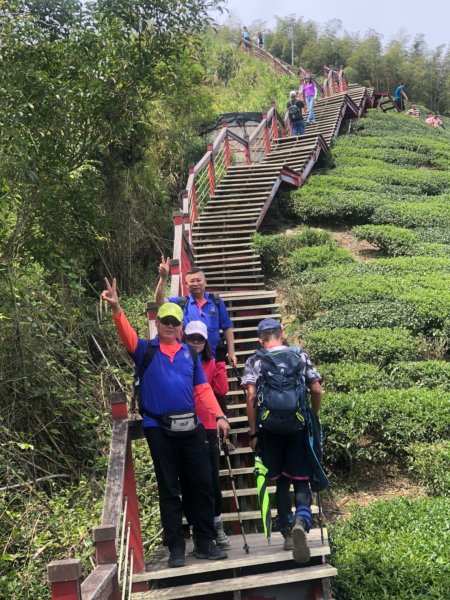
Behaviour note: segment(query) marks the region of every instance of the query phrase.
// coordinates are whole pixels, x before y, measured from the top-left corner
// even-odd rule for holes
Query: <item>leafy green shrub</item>
[[[322,193],[308,190],[308,186],[304,186],[297,192],[293,194],[293,198],[291,202],[293,211],[300,220],[304,222],[319,223],[326,221],[333,223],[350,223],[354,224],[365,223],[370,219],[379,203],[379,199],[378,195],[374,193],[341,191],[337,190],[332,192]]]
[[[342,360],[350,360],[375,363],[383,365],[396,360],[411,360],[423,353],[422,342],[413,336],[407,330],[399,328],[360,329],[354,328],[338,328],[329,330],[325,329],[310,333],[306,338],[306,346],[315,361],[335,362]]]
[[[375,502],[366,507],[356,508],[349,519],[339,521],[332,527],[331,534],[333,551],[332,562],[338,569],[338,576],[334,582],[336,597],[343,600],[441,600],[448,596],[449,566],[450,562],[449,545],[445,543],[445,534],[450,506],[450,501],[445,498],[421,498],[412,500],[403,498],[393,500]]]
[[[338,363],[324,363],[320,365],[320,373],[323,379],[325,391],[341,392],[362,391],[384,387],[386,383],[385,379],[386,373],[378,366],[373,364],[348,361],[342,361]]]
[[[324,363],[320,365],[320,372],[323,379],[326,391],[339,392],[366,391],[371,389],[386,388],[400,389],[415,386],[423,388],[440,388],[450,391],[450,363],[442,360],[427,360],[422,361],[403,361],[397,362],[383,368],[373,364],[347,361],[342,361],[338,363]]]
[[[415,234],[407,229],[398,227],[391,225],[363,225],[354,228],[352,231],[357,238],[361,240],[366,240],[380,248],[383,252],[389,256],[413,255],[415,247],[417,243],[417,238]]]
[[[285,269],[288,276],[296,278],[297,274],[307,269],[332,264],[339,264],[353,262],[354,260],[350,252],[346,249],[337,247],[332,244],[325,244],[325,245],[306,247],[308,248],[299,248],[293,251],[289,256],[286,261]]]
[[[279,271],[284,258],[296,249],[308,246],[314,246],[329,243],[331,239],[329,234],[323,230],[310,228],[306,228],[301,231],[290,234],[282,234],[264,235],[257,233],[253,235],[253,245],[256,251],[260,254],[266,274],[272,275]]]
[[[420,443],[412,444],[408,449],[408,467],[414,478],[424,485],[433,494],[450,496],[450,440],[433,443],[434,444]]]
[[[433,442],[446,439],[450,431],[450,393],[441,389],[408,388],[410,389],[378,389],[365,392],[337,393],[330,393],[325,396],[321,417],[326,437],[325,455],[328,462],[337,463],[350,457],[355,461],[367,461],[380,462],[390,459],[404,461],[407,455],[407,449],[410,444],[418,442]]]
[[[383,203],[374,210],[369,219],[372,223],[381,224],[393,224],[398,226],[411,228],[420,227],[439,227],[444,225],[450,228],[450,203],[442,197],[442,200],[434,199],[431,201],[410,203],[404,202]]]

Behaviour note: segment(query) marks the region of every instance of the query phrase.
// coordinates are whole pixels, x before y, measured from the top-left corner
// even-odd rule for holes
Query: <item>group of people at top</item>
[[[102,298],[111,306],[113,318],[120,340],[134,361],[143,429],[153,461],[158,487],[160,512],[165,542],[169,550],[168,567],[182,567],[185,563],[185,540],[182,521],[183,514],[193,529],[194,555],[197,559],[220,560],[227,558],[229,539],[224,530],[222,515],[222,497],[219,473],[220,436],[226,444],[230,430],[224,399],[228,391],[226,360],[235,368],[237,361],[234,346],[234,329],[223,300],[206,290],[206,278],[201,269],[194,268],[185,276],[189,294],[185,297],[164,297],[171,261],[162,259],[155,299],[159,307],[156,318],[157,335],[152,339],[139,338],[120,305],[116,280],[106,280]],[[312,526],[310,477],[321,464],[308,442],[307,424],[317,417],[321,399],[320,376],[303,350],[286,344],[280,322],[266,317],[257,326],[260,349],[246,361],[242,381],[246,396],[249,426],[248,443],[259,455],[267,469],[267,479],[275,484],[279,527],[284,539],[284,549],[293,552],[293,558],[299,562],[308,562],[310,555],[306,534]],[[291,483],[294,489],[295,506],[293,513],[290,491]]]
[[[241,44],[245,50],[249,50],[252,46],[253,43],[251,37],[250,33],[247,28],[248,27],[244,26],[241,33]],[[262,32],[258,31],[256,35],[256,43],[259,48],[264,48],[264,40]]]
[[[393,99],[396,106],[399,111],[404,111],[406,108],[406,104],[409,100],[405,90],[406,84],[402,82],[394,89]],[[443,128],[444,126],[442,119],[439,115],[431,112],[429,112],[424,122],[434,128]],[[419,119],[420,117],[420,111],[416,104],[411,104],[410,108],[406,112],[407,115]]]

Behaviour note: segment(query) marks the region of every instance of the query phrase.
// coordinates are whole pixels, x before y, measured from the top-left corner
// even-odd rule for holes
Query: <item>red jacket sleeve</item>
[[[219,405],[212,389],[209,383],[202,383],[194,387],[194,399],[196,405],[200,405],[202,409],[208,413],[211,417],[215,418],[219,416],[223,416],[223,412]]]
[[[119,336],[123,344],[129,353],[134,353],[137,347],[138,343],[138,337],[136,332],[129,322],[124,312],[121,310],[119,314],[113,315],[113,319]]]
[[[221,361],[215,363],[215,368],[211,384],[214,393],[219,396],[225,396],[229,391],[229,386],[225,362]]]

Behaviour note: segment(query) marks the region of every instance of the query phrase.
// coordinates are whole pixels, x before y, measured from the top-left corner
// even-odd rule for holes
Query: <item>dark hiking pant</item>
[[[187,509],[192,519],[195,538],[201,542],[213,540],[215,536],[214,523],[214,505],[209,456],[205,430],[201,427],[191,435],[184,437],[169,436],[159,427],[145,429],[145,433],[153,460],[158,486],[161,519],[167,545],[171,551],[175,548],[184,548],[185,544],[182,526],[182,501],[180,493],[180,480],[185,481],[191,492],[187,497],[188,505]]]
[[[216,428],[213,430],[207,429],[206,433],[208,444],[208,452],[211,474],[214,503],[214,516],[219,516],[222,512],[222,497],[219,473],[220,463],[220,452]],[[193,518],[189,508],[193,505],[192,497],[192,490],[183,477],[181,480],[181,484],[183,503],[183,510],[187,520],[191,525],[193,522]]]

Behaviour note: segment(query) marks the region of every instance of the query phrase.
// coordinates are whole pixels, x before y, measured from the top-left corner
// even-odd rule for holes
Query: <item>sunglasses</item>
[[[163,325],[175,327],[177,327],[181,324],[179,320],[172,316],[166,316],[168,317],[163,317],[160,321]]]
[[[195,334],[190,335],[186,336],[186,340],[189,342],[198,343],[202,343],[206,342],[205,338],[203,336]]]

